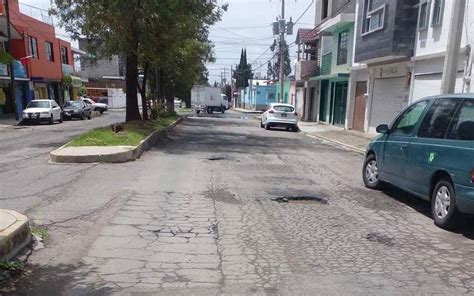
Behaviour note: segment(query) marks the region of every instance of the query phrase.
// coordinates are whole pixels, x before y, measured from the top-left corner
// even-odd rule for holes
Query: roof
[[[462,99],[474,99],[474,93],[455,93],[453,94],[447,94],[430,96],[424,97],[419,100],[428,100],[442,98]]]
[[[313,42],[316,38],[318,34],[318,31],[314,28],[302,28],[298,29],[296,40],[296,43],[308,43]]]

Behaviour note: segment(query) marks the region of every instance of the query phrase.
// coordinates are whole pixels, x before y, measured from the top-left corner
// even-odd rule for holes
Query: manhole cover
[[[317,196],[277,196],[279,197],[274,197],[270,200],[280,203],[299,202],[318,202],[323,204],[327,204],[328,200],[324,198]]]
[[[365,238],[369,241],[374,242],[380,243],[380,244],[391,247],[392,245],[393,247],[394,243],[393,240],[395,239],[386,235],[374,232],[372,233],[367,234]]]

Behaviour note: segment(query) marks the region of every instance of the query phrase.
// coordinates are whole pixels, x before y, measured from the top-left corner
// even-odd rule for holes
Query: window
[[[411,106],[400,115],[395,122],[394,126],[392,128],[391,134],[396,135],[404,135],[408,136],[412,134],[420,118],[428,103],[428,101],[421,101]]]
[[[367,34],[383,29],[384,25],[385,9],[385,4],[384,4],[374,9],[373,5],[372,0],[365,0],[364,15],[364,23],[362,27],[363,34]]]
[[[28,39],[28,51],[29,55],[36,59],[38,58],[38,54],[37,39],[34,37],[29,36]]]
[[[322,0],[322,8],[321,19],[323,20],[328,17],[329,9],[328,0]]]
[[[66,47],[61,46],[61,59],[63,64],[69,64],[68,57],[68,52]]]
[[[438,99],[431,107],[427,113],[422,123],[418,132],[418,137],[427,138],[444,139],[446,135],[449,125],[454,114],[462,100],[456,99]]]
[[[337,65],[347,64],[348,48],[348,41],[349,33],[348,31],[344,31],[339,34],[338,46],[337,61]]]
[[[474,100],[465,100],[462,104],[456,113],[452,124],[447,137],[449,139],[465,141],[474,141]]]
[[[430,11],[429,7],[430,8],[429,4],[431,4],[426,0],[422,0],[420,4],[419,13],[418,29],[421,30],[427,29],[428,25],[429,15]]]
[[[54,57],[53,44],[50,42],[45,41],[45,47],[46,57],[48,61],[54,62]]]
[[[276,111],[283,112],[294,112],[295,109],[293,107],[282,105],[276,105],[272,108]]]
[[[5,47],[5,43],[4,42],[0,42],[0,53],[2,53],[6,52]]]
[[[433,7],[434,5],[433,11],[432,22],[432,26],[438,26],[442,24],[444,9],[444,0],[434,0],[434,2]]]

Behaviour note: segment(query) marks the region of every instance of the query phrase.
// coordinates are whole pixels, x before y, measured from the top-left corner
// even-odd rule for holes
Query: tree
[[[248,81],[253,78],[253,73],[251,64],[247,64],[247,58],[246,51],[247,50],[243,49],[241,51],[241,55],[239,65],[238,64],[235,71],[234,69],[233,77],[236,81],[236,84],[238,88],[245,88],[249,86],[249,82]]]
[[[139,66],[142,70],[145,77],[144,83],[146,87],[149,71],[154,71],[153,79],[159,76],[159,80],[166,83],[159,87],[161,95],[166,93],[167,103],[173,95],[173,91],[176,86],[176,80],[182,76],[183,65],[189,61],[204,63],[212,56],[208,37],[208,27],[219,20],[226,6],[219,7],[215,0],[205,1],[186,0],[174,1],[148,0],[122,1],[98,0],[55,0],[55,5],[51,12],[60,17],[61,23],[74,39],[83,36],[90,40],[96,41],[88,49],[96,58],[109,57],[120,54],[126,57],[126,121],[136,120],[140,119],[137,97]],[[207,48],[204,55],[200,50],[198,54],[180,51],[189,44],[195,42],[199,43],[198,47]],[[194,78],[201,75],[204,67],[192,68],[201,72],[193,73]],[[146,88],[141,88],[143,102],[146,103]],[[159,89],[155,82],[155,89]]]
[[[274,42],[270,47],[271,50],[275,58],[274,59],[274,64],[272,65],[271,72],[273,80],[277,79],[279,77],[280,73],[280,49],[275,40]],[[286,76],[290,75],[292,71],[291,62],[289,55],[289,48],[285,40],[283,40],[283,46],[282,46],[284,54],[284,73],[283,71],[284,76]]]
[[[224,93],[225,93],[229,102],[232,100],[232,86],[228,84],[226,85],[225,85],[224,89]]]
[[[267,78],[270,80],[275,80],[275,79],[272,63],[269,59],[267,66]]]

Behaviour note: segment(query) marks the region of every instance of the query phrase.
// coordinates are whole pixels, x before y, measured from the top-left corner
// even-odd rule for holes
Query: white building
[[[414,56],[411,58],[414,64],[410,94],[410,103],[427,96],[440,94],[444,60],[448,44],[452,38],[450,35],[450,26],[454,3],[455,0],[421,0],[419,6],[419,14]],[[474,45],[474,0],[466,0],[466,5],[465,18],[460,51],[459,55],[458,72],[456,83],[455,92],[460,93],[474,92],[474,87],[470,82],[472,75],[472,48]]]

